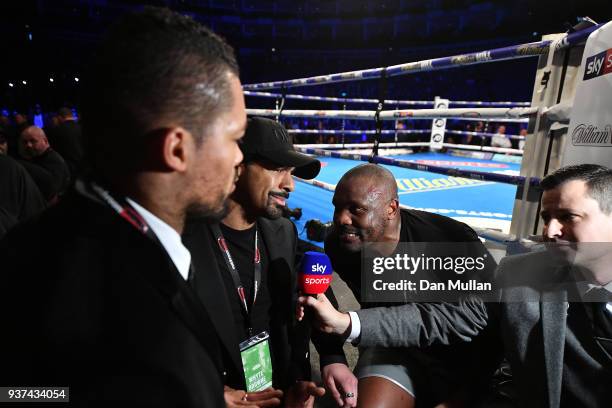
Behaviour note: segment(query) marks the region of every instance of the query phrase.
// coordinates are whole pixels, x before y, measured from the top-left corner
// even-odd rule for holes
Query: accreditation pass
[[[239,344],[242,363],[243,366],[247,392],[255,392],[263,390],[272,386],[272,365],[269,346],[269,334],[265,331],[246,340]]]

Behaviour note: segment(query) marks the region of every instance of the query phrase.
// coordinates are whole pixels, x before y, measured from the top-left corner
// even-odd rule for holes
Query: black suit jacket
[[[46,200],[50,201],[58,195],[66,191],[70,181],[70,172],[63,158],[53,149],[50,148],[41,155],[29,160],[20,160],[20,162],[26,169],[34,180]]]
[[[14,225],[42,211],[46,207],[45,202],[38,188],[26,170],[17,161],[10,157],[0,154],[0,189],[0,238]]]
[[[216,407],[224,405],[218,342],[206,312],[191,289],[178,272],[161,246],[143,235],[103,203],[72,191],[61,203],[42,214],[39,219],[13,229],[0,243],[0,320],[3,326],[0,342],[0,385],[70,386],[71,406],[182,407]]]
[[[260,217],[257,221],[259,230],[269,254],[269,268],[270,296],[272,301],[271,312],[270,334],[273,345],[273,381],[276,388],[286,389],[299,379],[310,379],[309,349],[310,329],[306,322],[297,322],[295,315],[297,296],[297,274],[294,266],[295,262],[297,237],[294,225],[288,219],[269,220]],[[225,384],[244,389],[244,377],[234,322],[228,317],[233,315],[221,273],[228,273],[218,268],[215,253],[218,249],[209,225],[201,222],[189,222],[183,236],[183,241],[190,251],[196,272],[196,281],[201,280],[196,286],[199,297],[211,315],[214,327],[222,341],[225,349],[227,376]]]

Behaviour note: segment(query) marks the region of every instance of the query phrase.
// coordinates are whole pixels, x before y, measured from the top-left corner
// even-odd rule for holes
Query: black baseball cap
[[[312,179],[316,177],[320,171],[321,165],[320,161],[312,157],[295,150],[290,136],[282,124],[270,119],[261,117],[252,117],[248,119],[246,131],[240,146],[246,163],[260,159],[264,159],[282,167],[294,167],[293,175],[305,179]]]

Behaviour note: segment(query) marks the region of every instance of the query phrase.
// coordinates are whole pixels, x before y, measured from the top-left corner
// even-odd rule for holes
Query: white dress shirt
[[[179,233],[166,223],[131,199],[126,197],[126,201],[141,215],[157,237],[176,267],[182,277],[187,280],[191,263],[191,255],[189,251],[183,244]]]
[[[361,329],[360,320],[356,312],[350,311],[348,313],[350,317],[351,321],[351,331],[345,342],[352,342],[357,339],[360,335],[361,333]]]

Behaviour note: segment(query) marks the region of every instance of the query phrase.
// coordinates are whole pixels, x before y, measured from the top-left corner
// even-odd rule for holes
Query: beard
[[[283,212],[282,208],[275,204],[271,204],[266,206],[263,216],[267,219],[271,220],[275,220],[280,218],[283,214]]]
[[[285,200],[289,198],[289,193],[282,191],[276,192],[269,193],[269,197],[268,202],[264,210],[263,216],[268,219],[273,220],[277,219],[283,216],[283,210],[284,206],[282,206],[274,200],[273,196],[284,198]],[[287,204],[285,201],[285,207]]]
[[[26,160],[31,160],[33,157],[32,153],[28,150],[24,149],[19,149],[19,154],[21,157],[22,158]]]
[[[190,220],[208,223],[215,223],[219,222],[229,214],[229,204],[225,197],[219,197],[212,206],[200,203],[193,203],[188,206],[186,210],[186,217]]]

